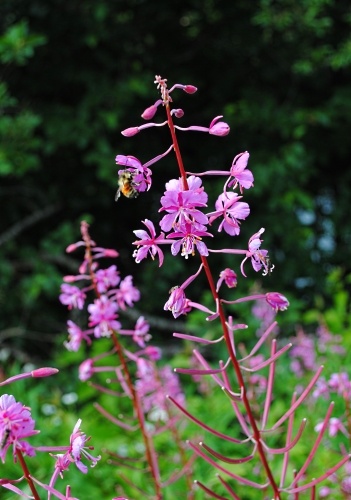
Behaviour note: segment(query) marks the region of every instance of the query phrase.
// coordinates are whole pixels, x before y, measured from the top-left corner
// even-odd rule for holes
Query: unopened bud
[[[126,129],[121,132],[122,134],[123,135],[127,137],[131,137],[139,133],[139,128],[137,127],[131,127]]]
[[[178,118],[182,118],[184,116],[184,112],[183,110],[179,108],[180,109],[174,109],[172,110],[175,117],[176,116]]]
[[[219,122],[213,126],[209,131],[210,134],[212,135],[221,136],[225,136],[229,134],[230,130],[230,128],[228,124],[224,122]]]
[[[144,111],[141,116],[141,117],[146,120],[149,120],[153,118],[157,111],[157,106],[153,105],[144,110],[146,111]]]
[[[183,90],[189,94],[192,94],[196,92],[197,90],[197,88],[195,86],[191,85],[185,85],[183,89]]]
[[[59,370],[55,368],[47,367],[41,367],[43,368],[36,369],[31,372],[32,377],[37,378],[47,377],[55,374],[59,372]]]

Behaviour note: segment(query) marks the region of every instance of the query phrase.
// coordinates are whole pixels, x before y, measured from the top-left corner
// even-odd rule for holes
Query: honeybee
[[[115,197],[115,202],[120,198],[121,193],[128,198],[135,198],[140,194],[135,188],[136,184],[134,182],[134,177],[133,173],[128,170],[123,170],[119,176],[118,181],[118,188]]]
[[[6,445],[10,436],[11,430],[7,428],[4,433],[0,444],[0,450],[2,450]]]

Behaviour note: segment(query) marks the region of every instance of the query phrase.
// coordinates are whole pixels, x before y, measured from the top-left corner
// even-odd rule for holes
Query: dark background
[[[265,227],[264,243],[276,267],[269,279],[268,289],[285,293],[305,309],[313,305],[316,297],[325,295],[325,279],[332,269],[341,266],[341,277],[350,273],[351,222],[349,217],[351,112],[351,8],[348,0],[319,0],[235,1],[219,0],[157,1],[137,0],[69,0],[2,0],[0,4],[0,200],[2,213],[0,223],[0,341],[15,351],[47,356],[54,333],[64,331],[67,313],[57,300],[62,275],[74,272],[76,256],[65,256],[65,246],[79,239],[79,221],[85,217],[92,223],[91,234],[100,246],[115,247],[122,255],[118,263],[122,274],[132,274],[144,297],[138,308],[161,319],[169,288],[188,276],[181,259],[168,258],[156,281],[157,263],[147,261],[137,266],[132,259],[133,230],[141,228],[145,216],[157,223],[159,202],[166,181],[179,175],[172,154],[154,167],[153,190],[135,200],[114,201],[118,168],[113,160],[117,154],[132,154],[144,162],[166,150],[170,143],[166,130],[150,129],[129,140],[120,135],[122,129],[142,123],[141,112],[158,98],[153,80],[156,73],[168,79],[169,83],[191,83],[200,89],[192,96],[175,92],[175,106],[186,110],[180,125],[207,125],[220,113],[231,126],[231,134],[223,139],[197,133],[178,135],[187,171],[229,168],[235,155],[247,149],[251,155],[249,166],[255,177],[255,188],[244,193],[252,211],[238,238],[222,244],[246,248],[248,238],[261,227]],[[223,183],[210,185],[211,204]],[[241,285],[243,290],[258,276],[248,267],[249,280]],[[223,262],[238,270],[240,260]]]

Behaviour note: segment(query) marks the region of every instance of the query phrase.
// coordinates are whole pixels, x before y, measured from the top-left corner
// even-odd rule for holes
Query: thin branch
[[[49,217],[60,210],[62,208],[61,205],[56,204],[54,205],[48,205],[47,207],[40,209],[25,217],[20,221],[15,224],[0,235],[0,246],[7,242],[12,240],[25,230],[39,222]]]

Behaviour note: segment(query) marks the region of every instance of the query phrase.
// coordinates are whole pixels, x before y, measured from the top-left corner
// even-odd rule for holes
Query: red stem
[[[40,498],[37,491],[35,486],[31,478],[30,473],[27,466],[21,451],[17,448],[16,449],[16,454],[18,458],[24,473],[24,477],[25,477],[28,483],[32,493],[35,500],[40,500]]]
[[[211,270],[206,257],[201,255],[201,259],[214,301],[218,306],[218,310],[224,336],[227,347],[236,375],[242,394],[243,403],[248,416],[253,433],[253,437],[257,445],[257,450],[271,486],[274,492],[274,500],[280,500],[281,498],[278,487],[275,481],[268,463],[263,446],[262,447],[260,432],[258,428],[248,399],[245,385],[238,361],[234,353],[227,326],[224,310],[214,282]],[[168,123],[179,168],[183,183],[184,189],[187,190],[188,186],[186,175],[177,139],[170,109],[168,101],[165,105],[168,119]]]
[[[117,337],[116,332],[112,331],[111,337],[124,372],[127,384],[129,388],[132,399],[133,407],[139,424],[145,447],[146,460],[147,460],[153,480],[155,486],[156,500],[162,500],[163,496],[161,490],[160,477],[157,465],[156,456],[152,441],[145,427],[144,416],[137,392],[134,387],[131,376],[123,351],[122,347]],[[95,274],[92,266],[93,260],[90,242],[89,238],[84,238],[86,245],[86,257],[89,263],[89,271],[96,296],[99,298],[100,294],[97,289]]]

